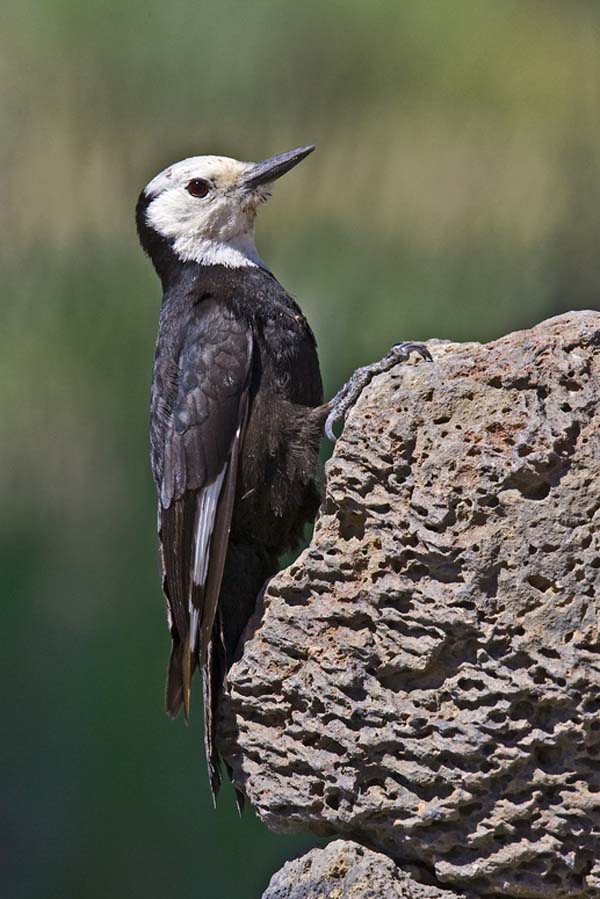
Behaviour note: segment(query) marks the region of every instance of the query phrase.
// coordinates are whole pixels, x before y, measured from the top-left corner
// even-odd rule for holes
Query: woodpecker
[[[408,357],[413,350],[427,357],[426,349],[413,343],[397,344],[380,363],[360,369],[332,401],[325,405],[315,337],[303,313],[259,256],[253,235],[257,209],[269,199],[271,184],[310,154],[315,147],[305,146],[252,164],[221,156],[198,156],[174,163],[151,180],[141,193],[135,210],[139,238],[161,281],[163,293],[151,388],[151,464],[158,495],[158,526],[163,582],[172,647],[167,675],[166,711],[175,718],[182,707],[187,721],[189,715],[191,683],[196,668],[201,670],[203,685],[205,750],[213,799],[222,781],[215,736],[218,701],[226,672],[235,659],[240,638],[265,582],[276,572],[279,556],[299,543],[305,523],[313,521],[319,506],[318,455],[323,429],[334,440],[333,427],[373,375]]]

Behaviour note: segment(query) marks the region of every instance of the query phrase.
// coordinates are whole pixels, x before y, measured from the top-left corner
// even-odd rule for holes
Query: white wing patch
[[[224,478],[228,467],[226,462],[216,479],[199,492],[198,502],[194,564],[193,575],[194,584],[200,586],[205,584],[208,569],[209,557],[208,549],[213,530],[217,504]]]
[[[226,462],[220,472],[213,481],[199,492],[196,517],[194,561],[193,566],[193,583],[197,586],[205,586],[208,571],[210,543],[214,528],[216,511],[221,490],[228,466]],[[194,651],[197,635],[200,609],[193,606],[191,599],[189,604],[190,622],[190,641],[191,651]]]

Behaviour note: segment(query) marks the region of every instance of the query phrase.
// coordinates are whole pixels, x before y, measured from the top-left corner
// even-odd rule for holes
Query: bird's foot
[[[329,410],[325,424],[325,434],[334,443],[337,439],[333,429],[335,424],[340,420],[344,420],[349,410],[356,402],[362,391],[375,376],[387,371],[400,362],[407,360],[412,352],[418,353],[425,360],[429,362],[433,361],[430,351],[422,344],[410,342],[402,342],[394,345],[382,359],[376,362],[357,369],[352,376],[329,403]]]

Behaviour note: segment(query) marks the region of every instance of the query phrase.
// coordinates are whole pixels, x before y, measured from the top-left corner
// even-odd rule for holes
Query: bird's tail
[[[225,667],[225,655],[220,634],[216,635],[217,627],[215,626],[212,639],[208,643],[206,661],[202,666],[204,717],[204,738],[207,764],[212,795],[215,802],[222,780],[219,757],[215,743],[215,729],[218,697],[223,682]],[[188,639],[181,643],[175,630],[172,634],[173,642],[167,673],[165,704],[167,714],[172,718],[176,718],[183,706],[186,722],[189,717],[189,709],[191,680],[199,663],[197,652],[191,653]]]
[[[216,745],[216,728],[220,701],[227,672],[241,651],[240,640],[251,616],[266,579],[276,570],[277,559],[274,554],[255,544],[241,544],[230,542],[228,546],[218,610],[214,620],[211,636],[202,669],[204,700],[205,748],[210,782],[214,800],[222,781],[221,761]],[[243,795],[236,790],[236,799],[240,812],[243,805]]]
[[[191,681],[197,667],[201,669],[203,685],[204,739],[206,758],[212,795],[214,801],[222,782],[221,764],[216,745],[216,727],[219,703],[226,673],[235,659],[242,633],[254,609],[256,600],[266,579],[276,569],[276,557],[271,553],[253,545],[240,545],[229,544],[223,586],[220,592],[219,607],[206,643],[203,657],[198,646],[190,653],[190,638],[181,639],[175,626],[171,630],[173,644],[168,668],[166,691],[166,712],[172,718],[176,718],[182,706],[187,720],[189,712],[189,701]]]
[[[173,641],[167,674],[165,702],[167,715],[172,718],[176,718],[183,704],[186,721],[189,717],[190,696],[191,680],[197,666],[197,659],[194,654],[190,654],[189,637],[182,643],[174,632],[172,636]]]
[[[220,758],[216,748],[216,727],[217,705],[225,673],[225,660],[222,645],[213,630],[213,635],[207,646],[206,660],[202,667],[203,691],[204,735],[205,752],[213,803],[216,807],[216,800],[222,781]]]

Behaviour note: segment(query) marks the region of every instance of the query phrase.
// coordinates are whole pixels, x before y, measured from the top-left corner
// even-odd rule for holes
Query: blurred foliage
[[[382,355],[391,342],[404,338],[488,339],[568,309],[595,306],[599,295],[600,173],[600,5],[592,0],[442,0],[304,1],[172,0],[168,3],[58,0],[4,0],[0,46],[1,197],[3,295],[0,340],[3,439],[0,444],[5,711],[2,748],[4,821],[2,895],[22,899],[97,899],[103,897],[254,899],[283,859],[311,844],[309,838],[272,836],[249,814],[238,820],[228,789],[212,812],[204,769],[198,700],[190,730],[162,716],[162,690],[168,643],[159,585],[154,528],[155,503],[147,459],[148,390],[160,286],[136,245],[132,211],[141,186],[166,163],[186,155],[214,152],[252,159],[314,141],[319,151],[280,184],[259,223],[260,250],[285,285],[299,298],[318,336],[328,395],[357,365]]]

